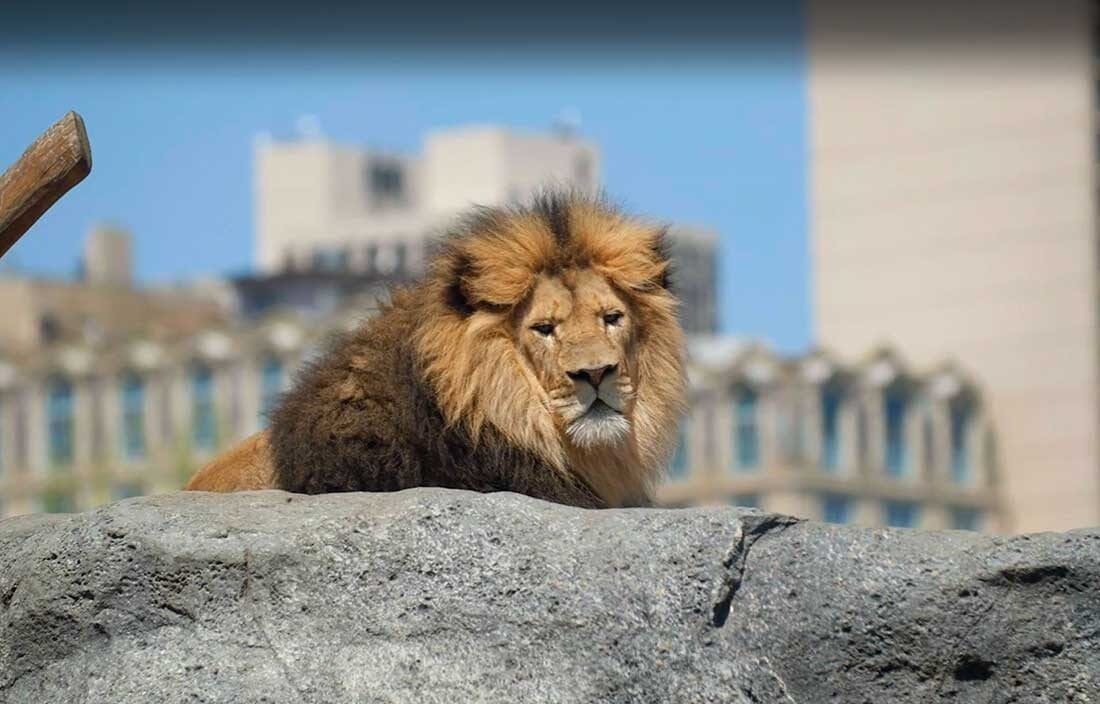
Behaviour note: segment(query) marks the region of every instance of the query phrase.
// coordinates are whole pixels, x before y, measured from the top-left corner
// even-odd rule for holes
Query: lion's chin
[[[630,423],[626,416],[600,400],[596,399],[585,413],[570,423],[565,430],[572,444],[583,449],[617,445],[625,439],[630,430]]]

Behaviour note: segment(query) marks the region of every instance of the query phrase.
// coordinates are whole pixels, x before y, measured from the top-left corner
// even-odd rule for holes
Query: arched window
[[[760,449],[758,419],[758,395],[753,389],[746,387],[740,387],[735,391],[733,400],[735,469],[742,470],[750,470],[758,467],[760,460]]]
[[[282,390],[283,380],[283,363],[278,357],[270,356],[263,361],[260,371],[260,416],[259,420],[261,427],[266,424]]]
[[[214,382],[212,369],[208,365],[197,363],[190,368],[191,409],[191,438],[193,447],[204,450],[214,449],[216,443],[216,428],[214,398]]]
[[[822,467],[830,472],[838,469],[840,464],[840,453],[839,420],[843,394],[842,388],[836,383],[827,383],[821,386],[820,395],[821,446],[820,462]]]
[[[972,402],[964,396],[953,399],[949,405],[950,433],[950,467],[951,477],[954,482],[962,484],[968,483],[972,480],[970,443],[969,439],[973,413]]]
[[[677,441],[669,467],[669,478],[672,480],[681,480],[687,477],[689,473],[690,461],[688,442],[688,422],[684,421],[678,430]]]
[[[145,384],[141,376],[132,372],[123,375],[120,386],[120,396],[122,443],[123,456],[129,460],[135,460],[144,457],[146,452],[146,446],[144,425],[145,405]]]
[[[883,394],[884,438],[884,462],[887,474],[894,477],[900,477],[907,473],[909,464],[906,430],[910,402],[908,390],[899,382],[886,388]]]
[[[71,465],[74,455],[74,396],[72,383],[66,379],[55,376],[48,380],[46,387],[46,404],[48,435],[48,455],[49,463],[52,469]]]

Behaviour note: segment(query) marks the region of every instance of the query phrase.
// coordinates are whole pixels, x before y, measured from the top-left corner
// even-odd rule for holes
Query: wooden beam
[[[88,175],[92,164],[90,146],[82,118],[75,111],[70,111],[41,134],[24,152],[21,157],[0,176],[0,257],[64,194]]]

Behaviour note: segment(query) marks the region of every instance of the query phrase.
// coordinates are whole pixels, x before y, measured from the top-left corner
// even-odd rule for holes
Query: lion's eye
[[[604,314],[603,318],[605,325],[615,325],[619,323],[623,316],[623,313],[618,311],[613,311]]]
[[[555,328],[554,324],[547,322],[543,322],[531,326],[531,329],[544,336],[548,336],[552,334]]]

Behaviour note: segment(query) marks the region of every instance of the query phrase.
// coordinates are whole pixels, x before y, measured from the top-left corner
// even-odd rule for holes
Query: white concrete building
[[[422,261],[426,243],[437,228],[471,205],[501,205],[521,200],[542,186],[557,185],[593,194],[599,187],[599,154],[594,145],[568,132],[525,133],[497,126],[467,126],[427,133],[421,155],[390,153],[337,144],[319,137],[258,143],[255,153],[255,270],[266,275],[291,270],[327,269],[385,273],[405,268],[415,272]]]
[[[658,488],[658,500],[667,505],[729,504],[751,506],[816,520],[879,526],[1005,531],[1006,523],[999,486],[994,439],[982,392],[959,368],[947,363],[915,369],[888,347],[846,360],[820,349],[794,356],[779,356],[760,343],[728,338],[696,337],[689,342],[690,411],[681,428],[680,444],[670,464],[667,480]]]

